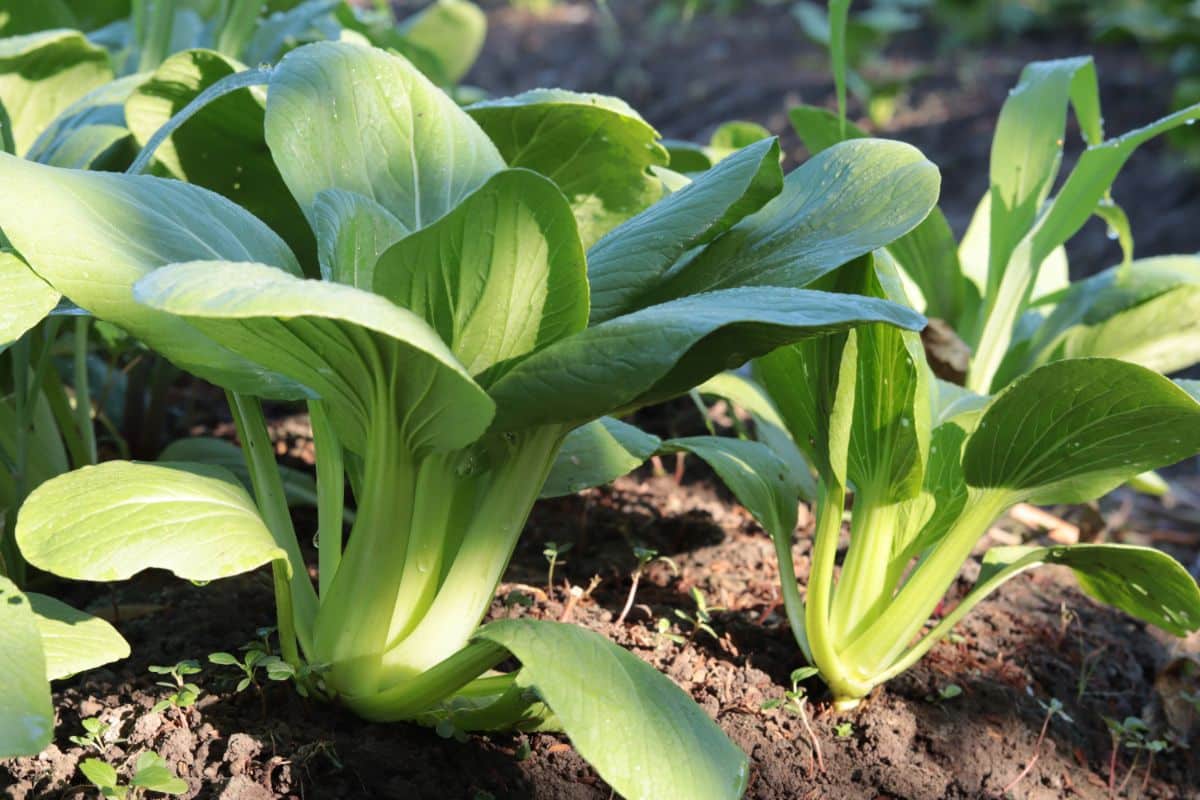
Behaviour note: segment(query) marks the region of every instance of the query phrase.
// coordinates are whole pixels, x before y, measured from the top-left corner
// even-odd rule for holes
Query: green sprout
[[[148,668],[151,673],[170,676],[172,680],[155,682],[157,686],[172,690],[168,696],[154,705],[152,709],[156,713],[172,707],[180,711],[194,705],[202,691],[195,683],[186,681],[187,676],[198,674],[203,670],[196,660],[185,660],[171,666],[159,666],[153,665]]]
[[[815,760],[815,766],[821,772],[826,771],[819,740],[811,726],[807,712],[808,697],[806,689],[800,683],[818,674],[816,667],[805,667],[794,670],[790,675],[791,689],[785,692],[783,696],[770,699],[762,703],[761,710],[770,710],[780,708],[799,717],[807,735]],[[810,773],[815,767],[810,760]],[[851,725],[847,722],[842,725]]]
[[[561,556],[571,550],[574,544],[570,543],[559,544],[553,541],[547,541],[543,550],[543,554],[548,563],[547,584],[547,592],[553,592],[553,577],[557,565],[565,565],[566,561],[561,559]]]
[[[677,618],[690,626],[690,631],[687,637],[686,641],[690,643],[694,640],[697,633],[704,632],[715,640],[720,640],[718,636],[711,626],[714,612],[726,610],[722,607],[708,606],[706,599],[698,587],[693,586],[690,591],[691,596],[695,605],[695,611],[690,613],[681,609],[675,609],[674,613]]]
[[[78,767],[85,777],[99,790],[102,797],[118,800],[138,800],[147,792],[171,795],[179,795],[188,792],[190,788],[187,783],[175,775],[163,758],[153,751],[144,751],[136,760],[132,777],[128,785],[120,783],[116,769],[106,762],[95,758],[85,759]]]
[[[661,561],[669,567],[674,575],[679,575],[679,569],[673,560],[666,556],[662,556],[655,550],[639,546],[634,546],[633,551],[634,555],[637,560],[637,565],[632,574],[630,590],[623,608],[614,624],[618,627],[622,625],[633,606],[639,582],[647,566],[656,561]]]

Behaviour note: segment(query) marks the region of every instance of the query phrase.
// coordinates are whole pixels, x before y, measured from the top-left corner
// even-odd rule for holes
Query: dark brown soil
[[[809,708],[825,760],[821,772],[800,719],[783,711],[761,711],[762,701],[781,695],[800,656],[778,608],[777,572],[769,541],[747,514],[690,471],[682,486],[667,478],[626,478],[613,487],[539,505],[491,615],[531,614],[558,619],[564,613],[562,584],[545,596],[545,541],[575,543],[557,577],[586,588],[595,575],[601,580],[569,619],[604,633],[665,671],[697,700],[753,758],[750,798],[927,798],[996,796],[1031,760],[1044,713],[1038,702],[1059,698],[1073,722],[1054,719],[1034,767],[1013,792],[1017,797],[1107,797],[1111,742],[1102,717],[1138,716],[1164,726],[1155,678],[1172,657],[1165,642],[1139,624],[1083,598],[1065,574],[1049,569],[1015,580],[960,625],[961,640],[940,644],[924,662],[848,715],[833,714],[814,680]],[[83,717],[100,716],[120,733],[104,757],[122,766],[145,748],[155,748],[190,784],[192,797],[248,800],[262,798],[609,798],[610,792],[562,738],[547,735],[472,737],[462,744],[410,725],[366,725],[342,710],[307,703],[281,685],[232,693],[228,674],[210,665],[195,679],[205,692],[193,710],[156,713],[149,708],[164,696],[146,667],[238,648],[272,620],[269,576],[261,573],[198,588],[154,574],[109,590],[76,587],[70,599],[104,609],[118,602],[125,615],[119,626],[135,648],[132,660],[60,685],[56,745],[38,757],[11,761],[0,772],[11,798],[91,797],[76,770],[79,760],[94,754],[68,742]],[[1147,781],[1143,758],[1129,779],[1130,797],[1199,798],[1200,763],[1185,749],[1157,758]],[[694,585],[716,606],[715,639],[702,633],[681,645],[656,634],[656,621],[692,607],[688,592]],[[611,623],[628,594],[633,540],[671,556],[680,573],[659,562],[642,581],[634,611],[620,629]],[[1122,782],[1132,765],[1132,752],[1119,752],[1115,780]],[[803,530],[794,553],[803,575],[808,547]],[[1195,529],[1169,538],[1194,553]],[[534,598],[531,608],[503,601],[515,593]],[[962,695],[941,701],[936,694],[953,682]],[[1182,687],[1160,683],[1169,703]],[[675,624],[674,633],[687,637],[688,625]]]

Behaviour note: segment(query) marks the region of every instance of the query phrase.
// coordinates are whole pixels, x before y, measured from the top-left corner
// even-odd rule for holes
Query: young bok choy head
[[[991,591],[1023,570],[1047,562],[1071,567],[1085,592],[1178,636],[1200,628],[1200,589],[1179,562],[1152,548],[1112,545],[993,548],[986,553],[976,586],[945,616],[924,630],[980,539],[1005,510],[1018,503],[1078,503],[1097,498],[1133,476],[1200,453],[1200,387],[1194,382],[1174,382],[1140,365],[1107,358],[1061,359],[1035,369],[989,399],[932,378],[919,337],[909,331],[873,324],[831,337],[784,347],[754,362],[754,381],[727,375],[699,390],[732,398],[764,421],[762,442],[704,437],[669,443],[707,459],[775,538],[787,610],[796,639],[843,707],[852,707],[873,688],[910,667]],[[796,500],[802,490],[805,461],[815,468],[815,538],[806,599],[799,598],[791,556]],[[882,251],[843,268],[827,279],[841,289],[903,299],[903,290],[891,259]],[[849,546],[837,574],[837,550],[848,486],[854,489]]]
[[[371,719],[447,723],[464,730],[544,724],[551,713],[603,776],[626,797],[734,797],[746,782],[744,757],[669,681],[623,650],[578,627],[528,620],[480,624],[530,510],[569,439],[571,458],[551,485],[559,491],[609,479],[615,466],[577,461],[622,427],[604,418],[684,393],[717,372],[798,340],[837,334],[864,323],[918,330],[922,317],[888,300],[804,289],[845,262],[880,248],[917,225],[936,201],[938,172],[910,146],[868,139],[832,148],[784,178],[775,140],[760,141],[726,158],[707,175],[667,196],[654,171],[666,159],[652,128],[619,101],[565,92],[537,92],[462,110],[401,57],[364,47],[326,42],[300,48],[260,75],[267,82],[262,148],[311,227],[317,263],[304,263],[281,236],[240,207],[205,189],[173,180],[59,170],[4,157],[0,227],[36,273],[80,306],[131,331],[179,365],[230,390],[260,508],[210,466],[110,462],[51,481],[33,494],[20,514],[17,539],[30,562],[67,577],[105,581],[155,565],[192,579],[209,579],[274,561],[284,654],[309,664],[314,686]],[[308,399],[312,413],[321,499],[320,589],[313,587],[290,526],[256,398]],[[344,474],[353,488],[358,513],[347,542],[340,536]],[[522,669],[500,676],[488,671],[514,655]]]

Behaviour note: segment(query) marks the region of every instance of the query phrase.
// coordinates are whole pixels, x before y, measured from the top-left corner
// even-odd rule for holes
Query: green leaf
[[[771,138],[770,131],[758,123],[747,121],[734,120],[722,124],[711,134],[708,150],[714,163],[718,163],[730,155],[756,142]]]
[[[718,437],[687,437],[668,440],[662,445],[665,452],[685,451],[699,457],[709,464],[728,488],[773,538],[781,538],[789,543],[796,528],[801,487],[800,481],[770,449],[761,443],[747,440]]]
[[[731,368],[789,342],[842,330],[870,321],[883,321],[916,329],[924,320],[908,309],[874,299],[774,287],[748,287],[682,298],[607,321],[532,354],[501,378],[489,391],[498,407],[495,429],[510,430],[544,423],[586,421],[680,395],[723,369]]]
[[[814,155],[844,140],[858,138],[867,138],[868,134],[856,125],[848,122],[843,123],[838,114],[823,108],[805,105],[789,108],[788,115],[793,128],[810,154]]]
[[[574,209],[584,246],[589,247],[608,231],[656,202],[662,195],[662,183],[649,171],[651,166],[667,166],[668,152],[658,143],[658,133],[624,102],[612,97],[553,89],[537,89],[513,97],[481,102],[468,107],[467,112],[483,127],[511,167],[525,167],[549,177],[561,188]]]
[[[155,157],[173,177],[207,188],[229,198],[267,224],[286,241],[302,263],[315,275],[316,247],[313,234],[294,199],[289,194],[264,139],[265,100],[256,87],[232,92],[212,101],[184,123],[157,147]],[[216,82],[245,68],[237,62],[210,50],[188,50],[169,57],[134,91],[124,107],[129,128],[142,148],[165,123]]]
[[[56,117],[76,100],[93,89],[113,79],[113,74],[106,51],[91,44],[80,32],[65,30],[54,30],[0,40],[0,97],[11,119],[16,154],[25,154],[37,137]]]
[[[118,777],[116,771],[112,766],[97,758],[88,758],[79,763],[79,769],[88,780],[96,786],[102,789],[110,789],[117,786]],[[110,796],[106,791],[103,796]]]
[[[1063,358],[1102,356],[1129,361],[1163,373],[1185,369],[1200,360],[1200,257],[1180,255],[1146,259],[1113,268],[1072,285],[1059,299],[1054,310],[1037,332],[1025,370],[1035,365]]]
[[[300,44],[338,38],[341,26],[337,16],[344,11],[353,17],[353,11],[341,0],[306,0],[286,9],[277,10],[259,21],[239,57],[247,64],[267,64],[276,62],[284,53]]]
[[[318,258],[323,279],[371,290],[374,283],[374,271],[380,257],[390,247],[409,233],[403,224],[393,215],[376,202],[359,194],[343,190],[324,190],[317,194],[313,209],[314,225],[318,246]]]
[[[482,49],[487,31],[487,18],[481,9],[473,3],[465,0],[439,0],[406,19],[384,43],[406,57],[434,82],[442,86],[452,86],[463,78],[477,59]]]
[[[791,436],[784,421],[774,403],[759,384],[751,379],[732,372],[723,372],[711,378],[696,388],[697,393],[720,397],[749,413],[754,421],[754,437],[771,449],[786,465],[789,473],[799,486],[801,498],[811,502],[817,497],[817,487],[810,464]]]
[[[782,193],[756,213],[747,217],[674,272],[642,301],[647,303],[741,285],[803,287],[841,265],[892,242],[919,224],[935,205],[940,181],[937,169],[914,148],[898,142],[864,139],[844,142],[814,156],[786,177]]]
[[[40,2],[29,2],[29,0],[0,0],[0,35],[8,37],[59,28],[79,28],[78,22],[65,0],[44,0]]]
[[[51,743],[54,724],[54,715],[40,636],[29,600],[6,578],[0,575],[0,721],[0,758],[35,754]]]
[[[1136,475],[1200,453],[1200,402],[1164,377],[1139,366],[1112,359],[1092,358],[1055,361],[1020,378],[993,399],[966,445],[962,461],[966,480],[970,486],[1006,491],[1017,499],[1046,504],[1081,502],[1095,498]]]
[[[610,417],[603,417],[577,428],[567,436],[551,469],[540,496],[548,498],[572,494],[588,488],[605,484],[632,471],[640,466],[658,450],[662,440],[633,426]]]
[[[268,369],[283,373],[331,405],[330,417],[348,449],[364,453],[374,413],[404,414],[393,420],[411,453],[425,447],[453,449],[472,443],[484,432],[492,416],[492,404],[425,321],[377,295],[339,284],[301,279],[262,264],[199,262],[175,265],[151,274],[134,288],[138,301],[183,318],[214,339]],[[383,409],[375,404],[382,391],[392,404]]]
[[[297,202],[312,223],[317,193],[328,188],[355,192],[378,202],[409,230],[418,230],[444,215],[506,164],[485,134],[458,106],[402,57],[358,45],[324,42],[302,47],[288,54],[274,70],[270,84],[265,120],[266,138],[276,163]]]
[[[147,568],[165,569],[186,580],[207,581],[245,572],[287,555],[273,540],[249,495],[228,471],[207,465],[176,463],[151,464],[117,461],[83,468],[49,481],[34,491],[23,506],[16,530],[17,543],[31,564],[65,578],[98,581],[124,580]]]
[[[1133,616],[1178,636],[1185,636],[1200,628],[1200,589],[1186,569],[1172,557],[1153,548],[1111,544],[1083,544],[1074,546],[992,548],[986,553],[977,587],[987,585],[983,595],[1020,572],[1040,564],[1059,564],[1070,568],[1086,593],[1098,601],[1122,609]]]
[[[534,620],[501,620],[482,627],[476,637],[494,642],[509,650],[522,663],[522,676],[552,709],[577,750],[619,794],[632,798],[686,797],[692,800],[741,797],[749,777],[746,757],[684,692],[645,662],[597,634],[577,626]]]
[[[299,268],[284,242],[266,226],[228,200],[196,186],[160,178],[85,172],[44,166],[0,154],[0,178],[7,190],[0,194],[0,227],[31,268],[51,286],[97,317],[119,325],[186,370],[232,390],[272,397],[297,397],[298,387],[216,345],[182,321],[134,302],[130,289],[139,278],[169,263],[205,259],[266,262],[299,273]]]
[[[60,298],[60,294],[40,278],[17,256],[9,252],[0,251],[0,296],[5,298],[0,310],[0,352],[45,318],[56,306]]]
[[[373,290],[426,320],[473,377],[584,329],[588,321],[587,265],[570,208],[554,183],[528,170],[508,170],[497,173],[439,221],[399,241],[383,254],[374,269]]]
[[[28,597],[35,615],[45,655],[47,677],[51,680],[65,678],[128,657],[130,653],[129,645],[107,621],[75,609],[50,596],[30,593]]]
[[[205,464],[223,468],[231,472],[248,491],[252,490],[251,480],[242,449],[232,442],[218,438],[197,436],[178,439],[168,445],[158,456],[159,462],[188,462]],[[315,507],[317,503],[316,482],[310,474],[284,465],[278,466],[289,505]]]
[[[596,324],[637,309],[642,295],[654,288],[666,278],[672,266],[689,250],[714,240],[747,215],[755,212],[780,192],[782,185],[778,142],[772,139],[753,144],[726,159],[688,185],[610,231],[591,248],[588,254],[588,273],[591,290],[591,323]]]
[[[135,74],[106,83],[82,96],[62,112],[38,137],[26,154],[26,158],[48,165],[77,169],[96,169],[123,171],[134,159],[132,135],[126,125],[124,104],[132,93],[148,76],[144,74]]]

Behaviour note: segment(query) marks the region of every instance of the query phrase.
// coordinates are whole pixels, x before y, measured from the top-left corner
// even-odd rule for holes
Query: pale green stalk
[[[97,448],[92,415],[93,411],[90,393],[87,359],[88,355],[88,341],[91,318],[87,316],[80,316],[75,319],[73,350],[73,360],[75,399],[75,414],[76,424],[83,446],[83,454],[87,464],[97,464]]]
[[[898,522],[896,504],[876,504],[873,492],[861,491],[856,494],[851,523],[850,543],[834,595],[829,627],[838,642],[848,642],[885,607],[891,597],[894,584],[889,582],[889,576],[893,543]]]

